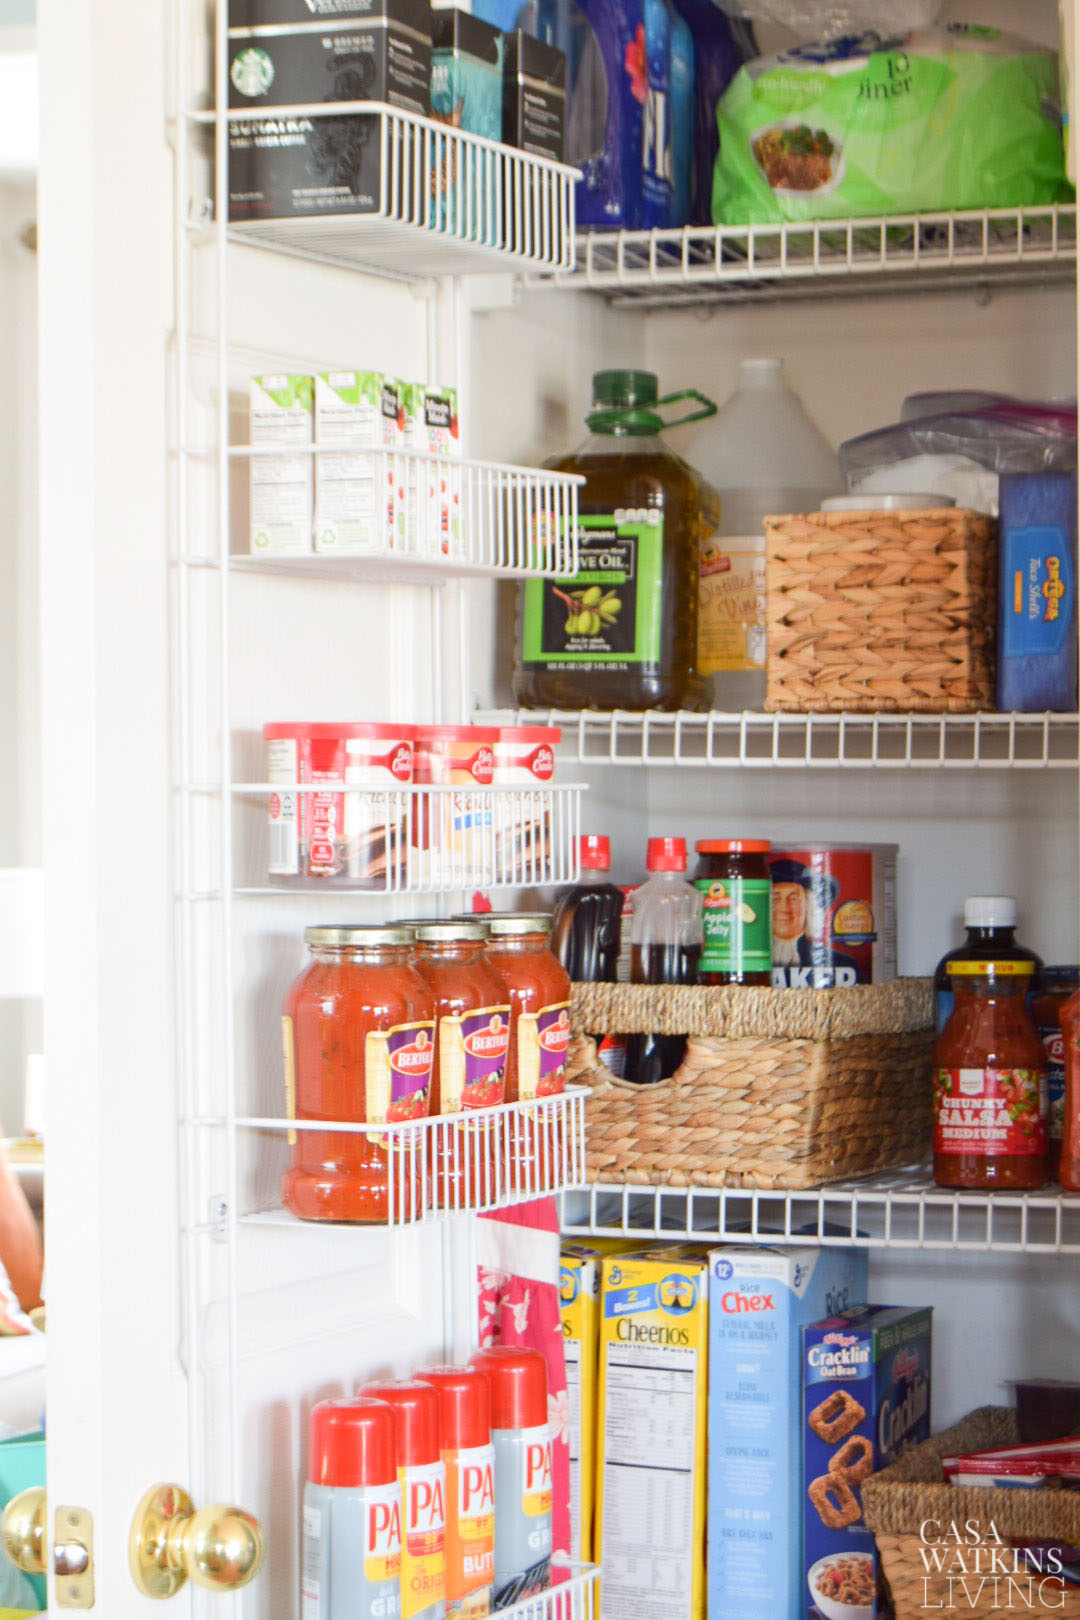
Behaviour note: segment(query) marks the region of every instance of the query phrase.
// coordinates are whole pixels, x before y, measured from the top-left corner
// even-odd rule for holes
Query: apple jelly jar
[[[378,1124],[420,1120],[428,1116],[434,1052],[435,996],[411,961],[414,929],[393,925],[369,927],[312,927],[304,931],[312,959],[285,996],[282,1024],[287,1113],[294,1120]],[[426,1179],[424,1142],[420,1132],[385,1135],[304,1129],[290,1133],[291,1161],[281,1181],[282,1201],[292,1213],[309,1220],[382,1223],[414,1218],[421,1213],[422,1187]]]

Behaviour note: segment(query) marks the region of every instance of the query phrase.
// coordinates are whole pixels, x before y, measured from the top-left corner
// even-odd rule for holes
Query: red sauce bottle
[[[1080,1192],[1080,990],[1067,1000],[1059,1012],[1064,1045],[1065,1079],[1063,1114],[1063,1130],[1059,1168],[1059,1180],[1063,1189],[1070,1192]]]
[[[313,959],[286,993],[282,1024],[287,1109],[290,1119],[379,1124],[423,1118],[428,1115],[434,1043],[435,995],[410,961],[414,932],[410,926],[313,927],[304,932]],[[356,1133],[307,1130],[290,1133],[291,1161],[281,1181],[285,1207],[303,1219],[376,1223],[412,1218],[420,1213],[423,1142]]]
[[[1045,1051],[1025,1002],[1034,968],[1032,961],[980,960],[950,960],[947,969],[955,998],[954,1009],[934,1049],[934,1178],[938,1185],[953,1188],[1030,1189],[1042,1186],[1047,1178],[1047,1073]]]

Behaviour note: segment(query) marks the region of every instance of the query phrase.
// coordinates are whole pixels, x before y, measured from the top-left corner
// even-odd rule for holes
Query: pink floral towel
[[[481,1216],[477,1224],[477,1253],[479,1276],[479,1344],[485,1346],[498,1343],[525,1346],[541,1351],[548,1364],[548,1410],[553,1438],[553,1562],[566,1562],[570,1540],[569,1491],[569,1409],[559,1299],[559,1230],[555,1201],[547,1197]]]

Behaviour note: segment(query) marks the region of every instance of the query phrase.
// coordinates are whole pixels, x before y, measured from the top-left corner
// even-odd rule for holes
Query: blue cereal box
[[[710,1313],[708,1415],[709,1445],[707,1570],[708,1620],[796,1620],[803,1608],[801,1448],[800,1437],[802,1396],[801,1331],[805,1325],[865,1301],[868,1292],[866,1251],[834,1248],[733,1246],[709,1252]]]
[[[869,1305],[838,1313],[803,1330],[804,1563],[806,1578],[802,1611],[813,1620],[839,1620],[857,1610],[861,1620],[872,1620],[878,1609],[879,1566],[874,1539],[862,1518],[861,1481],[930,1435],[931,1309]]]
[[[1073,471],[1003,475],[1000,480],[999,626],[997,708],[1006,712],[1075,711],[1077,704],[1077,478]]]

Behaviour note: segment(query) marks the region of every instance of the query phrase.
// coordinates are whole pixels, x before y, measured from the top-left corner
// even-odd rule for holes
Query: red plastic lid
[[[490,1383],[492,1400],[491,1427],[499,1430],[537,1427],[547,1423],[547,1364],[539,1350],[499,1345],[479,1350],[470,1357],[469,1365],[484,1373]]]
[[[484,1446],[490,1442],[491,1416],[491,1387],[488,1379],[472,1367],[439,1366],[421,1371],[417,1376],[418,1380],[430,1384],[438,1394],[440,1414],[440,1440],[443,1451]]]
[[[745,854],[762,854],[771,852],[771,844],[770,840],[750,839],[721,839],[717,840],[700,840],[695,845],[695,849],[698,854],[724,853]]]
[[[498,727],[498,739],[501,743],[527,745],[546,744],[554,748],[561,741],[561,728],[557,727],[526,726],[522,727]]]
[[[501,734],[500,728],[465,725],[461,726],[441,725],[421,725],[414,728],[418,745],[436,748],[442,744],[460,741],[493,744],[497,742]]]
[[[279,722],[264,724],[263,731],[264,740],[303,738],[318,740],[328,740],[354,738],[397,740],[411,740],[415,737],[417,728],[409,724],[366,722],[335,723],[331,722]]]
[[[583,869],[596,870],[609,870],[611,865],[610,846],[610,839],[605,835],[587,834],[579,838],[579,848],[580,864]]]
[[[684,838],[658,837],[648,839],[646,866],[648,871],[685,871],[687,863],[686,845]]]
[[[396,1480],[396,1437],[394,1412],[386,1402],[366,1396],[327,1399],[315,1405],[310,1414],[308,1477],[310,1483],[348,1488],[390,1484]]]
[[[415,1380],[389,1381],[365,1384],[361,1393],[386,1403],[392,1408],[396,1426],[397,1462],[399,1467],[421,1466],[440,1460],[439,1427],[439,1400],[432,1386]]]

